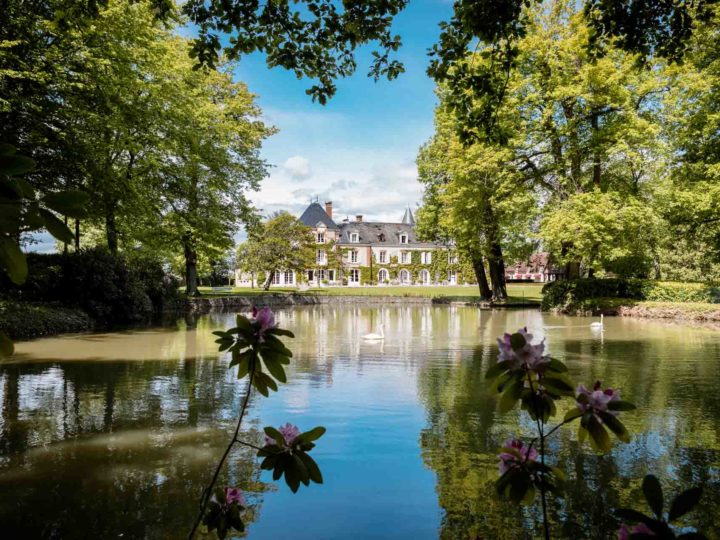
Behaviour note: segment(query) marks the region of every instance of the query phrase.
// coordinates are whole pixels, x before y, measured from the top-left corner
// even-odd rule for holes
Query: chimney
[[[326,202],[325,203],[325,210],[329,217],[332,219],[333,215],[332,201],[328,201]]]
[[[360,223],[363,221],[363,215],[356,215],[356,220],[359,224]]]

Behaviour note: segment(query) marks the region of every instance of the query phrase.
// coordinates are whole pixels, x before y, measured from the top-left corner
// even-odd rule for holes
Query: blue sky
[[[414,0],[396,19],[392,32],[402,35],[403,45],[396,57],[404,63],[406,72],[394,81],[374,81],[367,77],[371,47],[365,47],[357,54],[358,70],[351,78],[337,80],[338,93],[324,106],[312,102],[304,91],[312,84],[308,79],[299,80],[291,73],[280,68],[268,69],[262,55],[244,56],[236,70],[237,79],[247,83],[251,91],[256,93],[266,121],[276,126],[280,131],[264,143],[263,156],[273,167],[259,192],[251,195],[253,202],[266,213],[281,209],[298,214],[315,198],[333,201],[337,220],[362,212],[367,220],[399,220],[406,205],[414,206],[421,200],[422,188],[418,182],[415,161],[418,147],[431,136],[433,127],[433,110],[435,106],[434,84],[425,73],[428,63],[427,50],[439,37],[438,22],[450,18],[452,4],[442,0]]]

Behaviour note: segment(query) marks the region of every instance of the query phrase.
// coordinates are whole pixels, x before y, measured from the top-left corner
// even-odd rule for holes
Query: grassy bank
[[[27,339],[64,333],[72,333],[88,331],[93,328],[93,322],[85,312],[79,309],[62,307],[55,305],[8,301],[2,300],[0,304],[0,331],[5,332],[12,340]]]
[[[479,299],[479,289],[475,286],[385,286],[381,287],[330,287],[310,289],[303,291],[293,288],[271,287],[268,292],[258,288],[243,288],[233,287],[230,292],[213,292],[211,288],[200,287],[201,294],[209,296],[254,296],[269,293],[289,293],[319,295],[352,296],[374,296],[421,297],[446,298],[455,301],[475,301]],[[542,296],[542,284],[508,284],[508,303],[539,303]]]

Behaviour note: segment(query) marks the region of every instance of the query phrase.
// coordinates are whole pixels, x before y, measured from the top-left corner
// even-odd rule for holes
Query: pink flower
[[[545,343],[544,339],[540,343],[533,345],[531,342],[534,336],[528,333],[527,328],[523,328],[517,331],[525,339],[525,344],[520,349],[513,349],[511,340],[512,336],[507,333],[497,340],[500,352],[498,356],[498,362],[506,361],[510,361],[510,370],[515,371],[521,369],[526,369],[530,371],[537,371],[550,361],[550,357],[544,355]]]
[[[498,456],[500,458],[499,471],[501,475],[524,462],[536,462],[538,457],[538,452],[533,448],[529,447],[525,447],[522,441],[514,439],[509,439],[504,442],[502,449],[508,452],[502,451]],[[516,452],[523,458],[519,459]]]
[[[576,393],[576,399],[583,395],[587,396],[587,402],[578,401],[578,408],[584,411],[591,409],[595,412],[597,411],[608,412],[614,415],[619,414],[615,411],[608,411],[608,404],[613,401],[619,400],[620,396],[618,391],[610,388],[601,391],[601,382],[597,380],[592,390],[588,390],[583,384],[579,384]]]
[[[239,489],[235,488],[226,487],[225,489],[226,503],[229,505],[236,503],[241,506],[245,506],[245,501],[244,497],[242,493]]]
[[[272,329],[276,327],[274,312],[268,307],[263,307],[259,309],[253,306],[252,313],[253,322],[260,325],[257,335],[261,344],[264,340],[264,335],[267,330]]]
[[[285,425],[278,428],[278,430],[283,436],[286,447],[290,447],[294,441],[301,433],[298,427],[290,423],[286,423]],[[265,445],[273,445],[278,444],[276,440],[266,435],[265,438]]]
[[[656,536],[656,534],[648,527],[643,523],[640,523],[636,525],[631,527],[623,523],[618,531],[617,536],[618,540],[630,540],[631,534],[645,534],[651,536]]]

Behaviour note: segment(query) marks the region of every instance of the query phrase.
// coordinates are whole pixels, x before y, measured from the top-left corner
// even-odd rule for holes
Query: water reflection
[[[250,538],[474,538],[531,538],[538,529],[538,508],[512,509],[495,501],[491,484],[497,476],[496,449],[506,437],[532,430],[518,413],[499,416],[482,375],[496,356],[495,337],[521,326],[548,340],[550,352],[566,361],[575,379],[590,382],[598,378],[621,391],[640,408],[623,420],[636,436],[630,445],[618,446],[611,456],[599,457],[578,448],[574,432],[562,431],[552,450],[569,475],[566,498],[555,506],[556,527],[567,538],[594,538],[610,536],[615,526],[608,509],[636,501],[638,481],[648,471],[659,475],[672,492],[692,483],[702,483],[709,490],[695,519],[710,535],[720,527],[720,397],[717,380],[720,364],[720,334],[712,329],[626,319],[606,319],[604,333],[591,330],[588,319],[544,316],[537,311],[481,312],[473,308],[449,306],[321,307],[280,310],[278,321],[297,332],[289,384],[269,399],[252,402],[252,426],[293,421],[306,428],[321,424],[329,428],[316,453],[327,483],[294,496],[283,486],[271,494],[262,495],[273,483],[266,475],[259,475],[249,454],[234,455],[224,484],[239,485],[253,494]],[[40,538],[102,537],[181,538],[194,517],[198,495],[226,439],[244,390],[227,370],[227,358],[217,356],[212,330],[231,325],[233,314],[211,314],[170,328],[45,339],[18,344],[16,357],[0,366],[0,521],[4,531]],[[365,342],[359,337],[384,323],[386,338],[382,343]],[[288,523],[303,523],[289,535]]]

